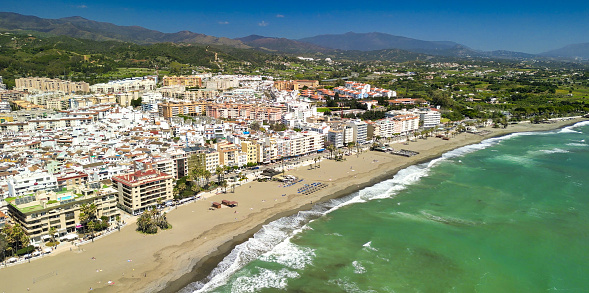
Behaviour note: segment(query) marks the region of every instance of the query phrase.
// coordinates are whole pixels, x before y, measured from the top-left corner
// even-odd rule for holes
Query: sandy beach
[[[236,187],[234,193],[228,188],[227,193],[216,195],[175,208],[167,213],[167,218],[174,228],[152,235],[145,235],[135,231],[136,225],[132,223],[106,237],[78,247],[68,243],[60,244],[60,253],[48,255],[31,262],[0,269],[0,292],[86,292],[90,291],[109,292],[174,292],[199,276],[206,276],[219,259],[235,245],[247,239],[265,223],[309,208],[316,203],[345,195],[393,176],[399,170],[408,166],[433,159],[450,150],[463,146],[476,143],[488,138],[518,132],[552,130],[584,120],[580,118],[549,124],[537,124],[523,123],[509,126],[505,129],[484,128],[491,132],[484,136],[467,133],[457,135],[448,140],[432,137],[405,144],[392,145],[397,149],[404,149],[420,152],[414,157],[405,157],[379,152],[367,151],[357,155],[345,156],[345,161],[322,160],[319,168],[300,167],[286,172],[304,180],[288,188],[277,182],[254,182]],[[314,182],[324,183],[328,186],[306,196],[296,192],[298,188]],[[220,202],[225,199],[239,202],[238,207],[209,210],[212,201]]]

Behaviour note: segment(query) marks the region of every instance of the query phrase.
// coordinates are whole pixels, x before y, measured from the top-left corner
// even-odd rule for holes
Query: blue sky
[[[371,1],[307,1],[245,1],[183,1],[135,1],[121,0],[115,1],[25,0],[17,1],[7,0],[0,10],[48,18],[75,16],[122,25],[136,25],[165,32],[174,32],[185,30],[221,37],[235,38],[255,34],[295,39],[323,34],[336,34],[350,32],[379,32],[431,41],[454,41],[478,50],[507,50],[531,53],[538,53],[575,43],[589,42],[589,1],[531,1],[527,0],[467,1],[409,1]]]

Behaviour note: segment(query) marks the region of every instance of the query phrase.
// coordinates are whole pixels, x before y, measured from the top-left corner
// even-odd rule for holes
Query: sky
[[[540,53],[572,44],[589,42],[589,1],[498,0],[438,1],[425,0],[419,1],[375,1],[371,0],[359,1],[283,1],[277,0],[265,1],[205,1],[197,0],[161,1],[147,0],[139,1],[117,0],[90,1],[50,0],[6,0],[0,7],[0,11],[13,12],[45,18],[55,18],[78,16],[93,20],[123,25],[135,25],[164,32],[175,32],[185,30],[220,37],[236,38],[254,34],[266,36],[296,39],[323,34],[339,34],[352,31],[357,33],[378,32],[430,41],[453,41],[477,50],[505,50],[529,53]]]

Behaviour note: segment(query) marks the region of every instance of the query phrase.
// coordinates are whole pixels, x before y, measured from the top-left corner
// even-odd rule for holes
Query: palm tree
[[[96,225],[94,221],[91,221],[87,223],[87,228],[89,229],[92,236],[92,242],[94,242],[94,231],[96,227]]]
[[[346,147],[348,148],[348,155],[352,154],[351,153],[351,150],[355,144],[354,142],[349,142]]]
[[[218,185],[222,184],[221,183],[221,180],[223,176],[224,168],[222,166],[218,166],[216,167],[217,181]]]
[[[209,183],[209,180],[212,175],[210,171],[206,170],[205,169],[203,175],[206,180],[206,185],[210,184]]]
[[[50,234],[52,242],[54,243],[55,241],[54,233],[55,234],[57,230],[55,227],[50,227],[49,231],[47,232]]]
[[[120,232],[120,215],[116,215],[117,227]]]
[[[327,146],[327,149],[330,153],[330,159],[333,158],[333,154],[336,149],[336,147],[332,144],[331,144]]]
[[[227,185],[228,185],[226,180],[223,180],[221,183],[221,187],[225,188],[224,189],[224,193],[226,193],[226,191]]]

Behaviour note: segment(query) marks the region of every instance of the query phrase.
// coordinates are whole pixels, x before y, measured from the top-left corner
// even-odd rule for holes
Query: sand
[[[533,124],[525,123],[509,126],[505,129],[485,128],[492,132],[484,136],[466,133],[460,134],[446,141],[439,138],[418,139],[408,144],[393,144],[393,148],[417,151],[419,155],[408,157],[369,151],[345,157],[345,161],[322,160],[318,169],[304,166],[285,172],[303,178],[303,182],[286,188],[277,182],[254,182],[236,187],[233,194],[229,188],[226,194],[215,195],[175,208],[166,214],[173,228],[153,235],[145,235],[135,231],[136,223],[130,223],[118,231],[96,241],[76,247],[68,243],[60,245],[58,252],[27,263],[0,269],[0,292],[86,292],[91,290],[102,292],[153,292],[160,291],[171,292],[183,287],[197,276],[205,277],[214,265],[238,243],[242,242],[259,230],[262,225],[271,221],[309,208],[315,203],[342,196],[391,177],[399,170],[413,164],[433,159],[450,150],[478,142],[484,139],[516,132],[550,130],[572,124],[584,119],[575,119],[549,124]],[[329,186],[309,195],[298,194],[297,190],[303,183],[323,182]],[[224,207],[217,210],[208,210],[214,200],[218,202],[224,199],[238,201],[240,206],[234,208]]]

